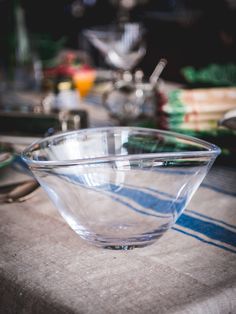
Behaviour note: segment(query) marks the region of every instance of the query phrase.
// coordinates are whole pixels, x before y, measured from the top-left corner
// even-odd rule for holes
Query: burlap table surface
[[[90,245],[73,232],[60,216],[54,206],[41,188],[27,202],[0,205],[0,314],[15,313],[41,313],[45,314],[78,313],[191,313],[198,314],[236,313],[236,193],[235,189],[236,169],[214,167],[193,198],[187,209],[177,222],[174,227],[154,244],[148,247],[129,251],[114,251],[97,248]]]

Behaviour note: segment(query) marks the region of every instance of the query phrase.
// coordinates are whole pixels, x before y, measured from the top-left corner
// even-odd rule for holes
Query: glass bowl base
[[[165,232],[161,232],[161,233],[153,235],[146,235],[139,238],[139,237],[135,238],[117,239],[118,238],[114,239],[109,238],[109,239],[99,236],[95,237],[93,236],[92,238],[88,237],[82,236],[83,239],[98,247],[111,250],[131,250],[137,248],[142,248],[151,245],[156,242],[156,240],[160,238],[164,233]]]

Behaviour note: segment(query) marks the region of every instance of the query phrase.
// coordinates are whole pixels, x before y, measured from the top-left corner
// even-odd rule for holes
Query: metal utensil
[[[235,110],[231,110],[227,112],[219,122],[219,125],[222,126],[227,127],[229,129],[236,130],[236,110],[234,109]]]
[[[32,194],[39,186],[38,182],[35,180],[28,180],[18,184],[14,184],[2,187],[1,186],[1,190],[4,193],[0,193],[0,203],[10,203],[18,201],[18,202],[22,202],[28,199]]]
[[[167,60],[163,58],[158,62],[158,63],[155,68],[152,74],[151,75],[149,80],[152,85],[154,86],[157,82],[162,72],[167,64]]]
[[[3,162],[7,160],[11,157],[11,154],[6,152],[2,153],[0,153],[0,162]]]

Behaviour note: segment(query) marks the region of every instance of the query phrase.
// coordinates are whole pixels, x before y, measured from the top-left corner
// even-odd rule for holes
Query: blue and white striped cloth
[[[209,246],[213,246],[232,253],[236,253],[236,169],[232,168],[225,168],[213,167],[187,207],[178,219],[172,228],[172,232],[178,232],[187,237],[191,237]],[[139,188],[127,184],[120,189],[114,184],[109,184],[109,187],[99,185],[97,190],[118,203],[124,205],[132,211],[145,215],[160,217],[170,214],[171,216],[173,210],[171,196],[157,190],[140,186]],[[70,182],[86,187],[79,177],[75,176],[70,176]],[[184,205],[181,199],[175,204],[175,211],[181,210]],[[171,212],[166,212],[168,207]]]
[[[186,235],[194,238],[199,241],[206,243],[208,245],[215,246],[221,249],[236,253],[236,169],[232,168],[220,168],[214,167],[212,170],[203,182],[185,211],[177,221],[173,229]]]

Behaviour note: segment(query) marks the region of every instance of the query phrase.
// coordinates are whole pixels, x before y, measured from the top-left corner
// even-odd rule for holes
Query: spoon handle
[[[158,63],[153,72],[151,76],[150,77],[150,83],[153,85],[155,85],[159,78],[167,63],[167,60],[163,58],[158,62]]]

